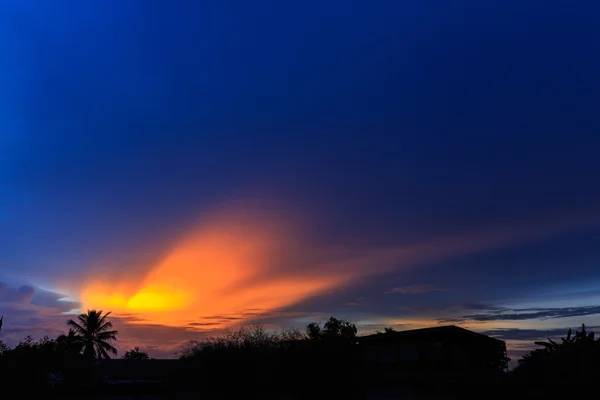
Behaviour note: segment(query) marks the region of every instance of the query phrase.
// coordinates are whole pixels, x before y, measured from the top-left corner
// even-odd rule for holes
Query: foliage
[[[315,340],[340,341],[351,343],[356,343],[357,333],[356,326],[347,321],[331,317],[325,322],[322,328],[319,324],[314,322],[307,325],[306,330],[308,338]]]
[[[181,359],[190,367],[187,371],[190,375],[180,378],[186,382],[193,382],[201,385],[204,391],[213,391],[221,396],[226,392],[230,395],[264,394],[292,388],[313,398],[337,398],[341,396],[360,393],[357,387],[362,381],[359,377],[361,363],[356,340],[356,328],[352,324],[332,317],[322,328],[316,323],[307,325],[306,334],[295,330],[288,330],[280,332],[271,332],[259,325],[254,325],[227,332],[219,337],[213,337],[191,342],[181,354]],[[311,387],[323,387],[318,394],[312,393]],[[237,382],[233,386],[230,382]]]
[[[314,322],[307,324],[306,331],[307,337],[312,340],[317,340],[321,339],[321,328],[319,324],[315,322]]]
[[[78,321],[68,320],[67,324],[74,332],[74,336],[78,337],[82,344],[83,348],[83,354],[88,358],[102,358],[106,359],[110,358],[109,352],[116,355],[118,350],[108,342],[116,341],[117,331],[112,329],[112,323],[106,320],[111,313],[109,312],[105,313],[95,310],[88,310],[87,313],[78,315]]]
[[[583,324],[581,330],[574,333],[570,329],[565,337],[561,338],[560,343],[549,338],[547,342],[534,342],[541,347],[525,355],[519,362],[513,373],[516,380],[522,382],[550,385],[555,384],[563,384],[588,383],[590,379],[600,376],[600,366],[598,362],[600,355],[600,339],[595,339],[595,333],[587,331]]]
[[[150,358],[148,354],[140,349],[140,348],[136,346],[132,349],[128,351],[126,351],[125,355],[121,358],[125,359],[142,360],[147,360]]]
[[[382,331],[376,331],[376,334],[380,335],[387,334],[391,334],[397,332],[391,327],[384,327],[384,330]]]
[[[210,337],[197,341],[191,341],[183,350],[180,354],[180,358],[184,359],[188,359],[211,352],[222,350],[249,349],[255,349],[271,347],[275,347],[281,345],[292,337],[298,337],[303,338],[301,333],[294,331],[283,331],[279,333],[267,331],[262,325],[256,325],[244,326],[236,330],[226,330],[221,336],[215,337]]]
[[[48,374],[55,371],[59,371],[63,366],[63,359],[57,351],[56,341],[45,337],[36,342],[31,336],[28,336],[11,350],[5,345],[0,360],[0,365],[2,375],[6,380],[7,384],[16,386],[20,386],[28,390],[43,387],[49,386]]]
[[[69,332],[66,334],[62,334],[56,339],[56,343],[59,348],[62,352],[74,354],[79,354],[83,351],[84,343],[83,338],[77,335],[73,329],[69,329]]]

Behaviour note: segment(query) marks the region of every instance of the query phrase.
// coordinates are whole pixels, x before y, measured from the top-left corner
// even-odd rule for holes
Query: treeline
[[[86,365],[78,347],[73,347],[66,334],[52,340],[47,336],[35,342],[29,335],[12,349],[0,342],[0,379],[4,390],[16,388],[22,393],[52,388],[58,384],[73,386],[78,386],[83,382]]]
[[[260,394],[262,398],[274,396],[278,393],[293,393],[301,398],[363,398],[364,382],[361,366],[362,356],[357,346],[356,327],[349,322],[331,317],[322,327],[315,323],[309,324],[305,332],[294,330],[283,330],[279,332],[270,332],[259,325],[251,326],[228,332],[221,336],[193,342],[181,353],[180,358],[185,364],[185,374],[179,375],[179,386],[198,385],[205,391],[232,398],[238,395]]]
[[[190,342],[179,355],[181,366],[168,380],[168,390],[197,392],[218,394],[219,398],[234,398],[260,395],[261,400],[281,393],[294,393],[297,397],[363,399],[368,388],[365,359],[358,342],[355,324],[332,317],[322,325],[315,323],[308,324],[304,331],[284,329],[278,332],[272,332],[259,325],[245,326],[218,336]],[[69,332],[54,339],[46,337],[36,341],[29,336],[11,349],[0,340],[0,385],[4,391],[16,390],[23,395],[32,391],[47,390],[76,392],[81,398],[92,394],[101,382],[94,378],[94,360],[108,357],[116,352],[110,342],[114,342],[118,334],[107,319],[109,313],[93,311],[81,315],[74,321],[68,321]],[[503,389],[523,395],[538,396],[568,386],[571,393],[577,388],[585,388],[600,376],[600,339],[584,327],[574,332],[570,331],[559,341],[536,342],[539,348],[530,352],[521,359],[514,370],[504,374],[501,382]],[[143,360],[150,357],[137,347],[126,352],[123,358]],[[389,328],[379,334],[394,334]],[[482,390],[474,381],[473,389]]]
[[[91,362],[96,359],[109,358],[116,355],[118,351],[112,345],[117,339],[118,332],[112,329],[112,323],[107,319],[111,314],[100,311],[90,310],[74,319],[67,321],[68,333],[60,335],[54,339],[46,336],[36,342],[30,335],[12,348],[0,340],[0,383],[3,389],[15,389],[22,393],[50,389],[61,389],[65,388],[75,391],[93,386],[93,370]],[[123,358],[144,359],[149,355],[136,348],[126,352]],[[0,316],[0,332],[4,321]]]
[[[551,339],[534,343],[540,347],[530,352],[518,361],[518,365],[511,374],[515,382],[521,384],[551,386],[568,383],[577,386],[584,387],[600,377],[600,338],[596,338],[594,332],[588,332],[583,324],[581,329],[573,333],[570,329],[566,336],[557,341]]]

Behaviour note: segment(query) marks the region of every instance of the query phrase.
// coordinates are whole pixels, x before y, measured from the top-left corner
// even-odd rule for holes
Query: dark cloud
[[[578,327],[571,327],[548,329],[498,329],[485,331],[481,333],[503,340],[508,340],[531,341],[531,342],[543,340],[550,338],[565,337],[569,329],[573,329],[573,332],[581,328],[581,326]],[[590,326],[585,329],[591,332],[600,329],[600,326]]]
[[[172,358],[191,341],[202,339],[216,331],[210,329],[202,330],[196,329],[199,327],[176,327],[154,324],[143,323],[136,317],[128,317],[112,316],[111,321],[119,333],[116,345],[119,350],[119,354],[123,354],[127,350],[137,346],[149,352],[150,356],[160,358]]]
[[[462,304],[461,309],[466,310],[483,310],[492,312],[496,311],[500,311],[504,309],[504,308],[497,306],[487,304],[483,303],[467,303],[463,305]]]
[[[67,295],[55,292],[42,289],[36,289],[35,294],[31,300],[31,304],[55,308],[62,312],[69,312],[78,309],[82,306],[80,302],[68,299]]]
[[[189,323],[188,326],[193,327],[219,327],[221,324],[218,322],[192,322],[194,323]]]
[[[33,287],[25,285],[21,286],[18,288],[11,288],[6,284],[0,281],[0,302],[11,303],[29,303],[34,296],[35,290]]]
[[[547,308],[525,308],[521,309],[499,308],[493,308],[484,313],[463,315],[458,317],[443,318],[437,320],[445,323],[452,323],[468,321],[476,321],[480,322],[506,320],[504,321],[515,320],[522,320],[541,319],[539,320],[553,319],[600,314],[600,306],[583,306],[579,307]]]
[[[188,326],[201,327],[213,327],[234,325],[244,323],[249,323],[258,322],[266,324],[271,324],[275,321],[282,322],[292,320],[296,318],[314,315],[314,313],[309,313],[300,311],[248,309],[234,315],[218,315],[202,317],[188,324]]]
[[[37,288],[27,285],[23,285],[17,288],[10,287],[5,282],[0,282],[0,303],[6,303],[29,304],[52,308],[62,312],[68,312],[80,308],[81,304],[77,301],[69,300],[67,295],[47,290]]]
[[[406,294],[419,294],[438,291],[444,290],[434,285],[425,284],[421,285],[412,285],[397,287],[385,292],[387,294],[395,293]]]
[[[0,339],[10,346],[14,346],[27,336],[31,336],[37,340],[44,336],[55,337],[65,332],[66,328],[65,322],[68,317],[56,309],[52,308],[34,305],[30,303],[6,302],[0,304],[0,312],[3,316],[3,325],[0,334]]]

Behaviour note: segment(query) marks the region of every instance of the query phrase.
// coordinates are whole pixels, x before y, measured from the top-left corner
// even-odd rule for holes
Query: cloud
[[[578,327],[571,327],[548,329],[495,329],[482,332],[482,333],[499,339],[506,340],[530,341],[532,342],[542,340],[549,338],[565,337],[569,329],[573,329],[573,332],[581,328],[580,326]],[[600,326],[586,326],[586,331],[592,331],[600,329]]]
[[[296,218],[289,218],[257,208],[236,205],[211,212],[190,230],[155,264],[138,270],[136,275],[106,278],[101,275],[90,277],[79,294],[84,307],[111,310],[117,315],[134,314],[140,318],[139,323],[152,323],[171,326],[187,326],[191,323],[214,323],[218,320],[225,326],[235,324],[239,319],[256,320],[262,317],[246,312],[250,308],[259,309],[258,314],[266,314],[327,295],[370,277],[387,274],[418,265],[552,235],[566,230],[587,227],[597,222],[597,218],[582,219],[576,216],[528,224],[519,229],[496,228],[483,231],[436,237],[412,243],[400,243],[383,247],[371,245],[349,247],[339,244],[315,248],[302,241],[303,232]],[[392,289],[389,293],[414,294],[443,290],[432,285],[412,285]],[[214,325],[194,325],[198,329]],[[206,320],[207,316],[223,316]]]
[[[66,295],[51,291],[38,288],[28,285],[24,285],[17,287],[11,287],[0,281],[0,315],[3,315],[3,326],[0,332],[0,339],[10,346],[14,346],[27,336],[32,336],[35,340],[44,336],[55,337],[65,332],[66,328],[65,324],[67,317],[64,313],[79,308],[80,304],[75,301],[68,300]]]
[[[111,321],[115,328],[119,332],[116,345],[121,356],[124,352],[136,346],[149,353],[150,357],[163,358],[174,358],[178,352],[182,350],[190,341],[199,340],[218,331],[210,327],[211,329],[199,331],[193,327],[180,327],[160,325],[160,324],[137,323],[136,317],[111,317]]]
[[[0,302],[11,303],[29,303],[33,296],[35,291],[33,287],[25,285],[15,288],[8,287],[7,283],[0,282]]]
[[[62,312],[69,312],[81,308],[81,303],[77,301],[70,300],[67,295],[52,291],[37,288],[30,304],[45,306],[54,308]]]
[[[66,331],[66,316],[55,308],[46,307],[28,303],[6,302],[0,304],[0,314],[3,315],[3,325],[0,334],[0,339],[10,346],[14,346],[27,336],[32,336],[35,340],[44,336],[55,337]]]
[[[389,294],[394,293],[407,294],[418,294],[439,291],[444,290],[433,285],[423,284],[425,285],[411,285],[399,287],[396,287],[384,293]]]
[[[437,320],[446,323],[452,323],[470,321],[476,321],[480,322],[491,321],[507,321],[540,319],[539,320],[555,319],[600,314],[600,306],[581,306],[579,307],[547,308],[525,308],[521,309],[501,308],[494,307],[483,313],[463,315],[464,316],[449,318],[441,318]]]
[[[23,285],[17,288],[9,287],[5,282],[0,282],[0,303],[6,303],[29,304],[52,308],[64,312],[68,312],[80,308],[81,304],[76,301],[68,300],[67,296],[63,294],[47,290],[37,288],[27,285]]]
[[[341,285],[352,276],[333,269],[297,268],[285,268],[286,263],[282,261],[282,253],[293,245],[289,239],[292,228],[270,216],[248,216],[231,211],[212,215],[190,232],[161,260],[145,274],[134,279],[112,282],[94,279],[93,283],[84,287],[81,294],[85,308],[111,309],[116,315],[133,314],[142,319],[131,323],[152,323],[171,326],[188,326],[193,322],[197,328],[218,322],[224,327],[234,324],[241,320],[252,320],[270,318],[270,314],[283,308]]]

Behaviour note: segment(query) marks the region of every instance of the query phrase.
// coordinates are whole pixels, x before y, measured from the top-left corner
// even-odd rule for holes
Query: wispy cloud
[[[6,283],[0,282],[0,302],[13,303],[29,303],[33,297],[35,290],[33,287],[25,285],[21,286],[18,288],[13,288],[9,287]]]
[[[340,271],[327,270],[315,271],[309,268],[285,269],[281,267],[280,253],[290,246],[285,230],[286,224],[273,222],[275,217],[243,215],[234,210],[213,215],[193,230],[147,273],[137,279],[103,284],[99,279],[83,289],[82,298],[86,307],[110,309],[117,315],[133,313],[146,322],[172,326],[180,326],[211,327],[218,322],[223,327],[237,323],[242,320],[248,321],[269,318],[271,313],[340,285],[350,278]]]
[[[550,338],[565,337],[569,329],[573,329],[573,331],[582,328],[579,326],[577,327],[570,327],[547,329],[495,329],[482,332],[487,335],[504,340],[510,340],[529,341],[533,342]],[[586,330],[593,331],[600,329],[600,326],[586,326]]]
[[[431,292],[441,291],[444,290],[434,285],[425,284],[421,285],[412,285],[397,287],[385,292],[387,294],[397,293],[402,294],[419,294]]]
[[[480,322],[491,321],[505,321],[532,320],[536,319],[540,320],[555,319],[600,314],[600,306],[592,306],[569,307],[557,308],[524,308],[520,309],[512,308],[502,308],[494,307],[485,312],[474,314],[469,314],[456,317],[438,319],[438,321],[445,323],[453,323],[469,321],[476,321]]]
[[[249,308],[257,308],[262,313],[282,309],[330,292],[372,276],[386,274],[417,265],[552,235],[567,230],[591,226],[590,218],[582,219],[577,216],[530,224],[518,229],[492,228],[483,231],[429,238],[423,241],[379,247],[370,246],[351,248],[344,247],[309,249],[297,242],[295,221],[247,209],[234,207],[233,211],[220,209],[192,230],[158,263],[134,278],[128,277],[118,282],[89,279],[90,284],[82,289],[81,297],[86,308],[110,309],[117,315],[134,314],[147,322],[173,326],[189,326],[189,322],[212,323],[216,320],[199,320],[211,315],[238,316],[254,320],[259,318],[243,311]],[[396,287],[387,292],[408,295],[444,290],[429,284]],[[237,319],[222,318],[223,325],[234,324]]]
[[[68,312],[78,308],[81,306],[79,302],[73,301],[68,299],[67,295],[34,287],[29,285],[22,285],[18,287],[10,287],[5,283],[0,281],[0,303],[31,304],[55,309],[62,312]]]
[[[14,346],[27,336],[32,336],[35,340],[45,336],[54,337],[66,331],[66,317],[58,309],[26,303],[6,303],[0,303],[0,314],[4,315],[3,322],[3,326],[0,332],[0,339],[10,346]]]

